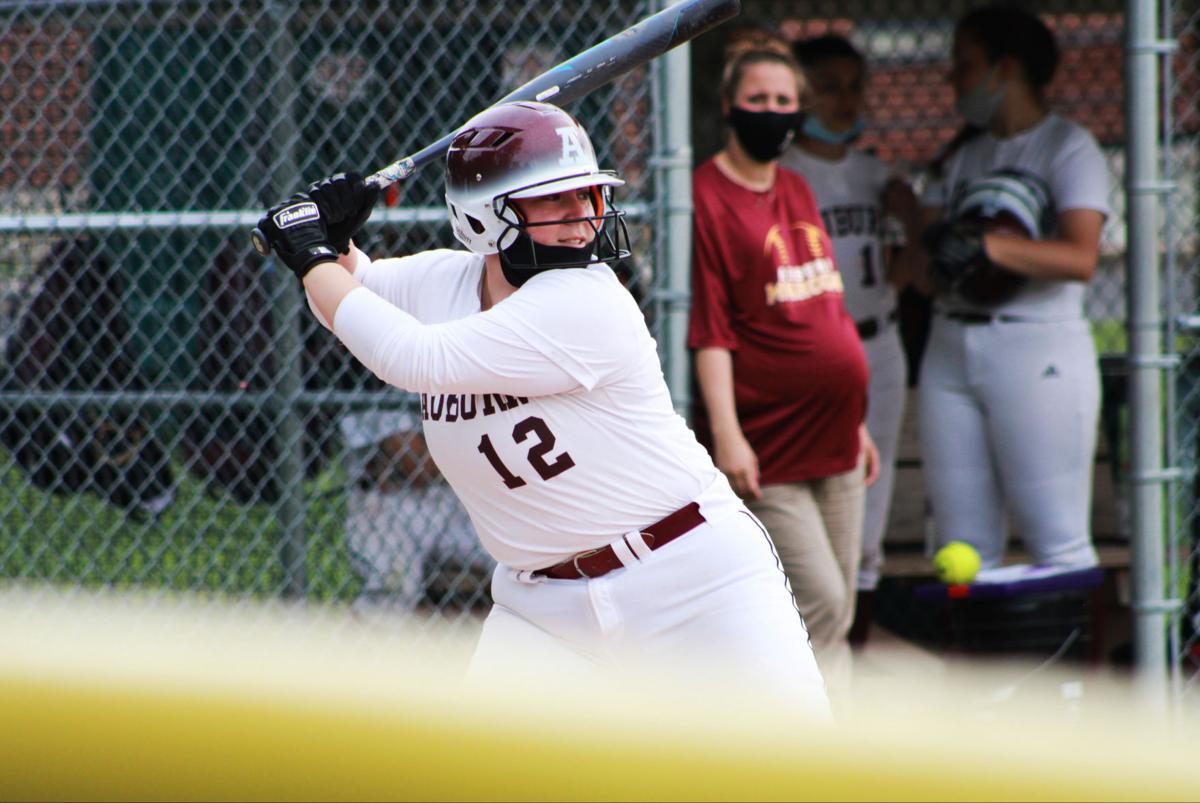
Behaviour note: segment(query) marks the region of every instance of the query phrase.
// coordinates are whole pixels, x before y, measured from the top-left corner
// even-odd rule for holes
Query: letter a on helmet
[[[510,203],[512,199],[532,198],[586,188],[592,191],[594,214],[588,220],[611,251],[600,258],[624,257],[628,252],[620,247],[623,213],[612,209],[611,188],[625,183],[611,171],[600,170],[591,140],[580,124],[567,112],[551,104],[521,101],[494,106],[470,119],[455,136],[448,150],[446,165],[446,200],[455,237],[475,254],[501,254],[508,268],[516,261],[518,269],[538,272],[547,268],[581,266],[595,261],[591,251],[574,259],[544,259],[548,252],[528,243],[527,226]],[[606,221],[616,219],[616,236],[606,233]],[[518,259],[517,254],[532,256],[528,259]]]

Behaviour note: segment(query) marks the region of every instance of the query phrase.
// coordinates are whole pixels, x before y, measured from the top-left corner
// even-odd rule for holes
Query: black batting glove
[[[934,225],[923,238],[930,255],[929,269],[931,282],[938,293],[954,292],[964,279],[981,269],[991,265],[983,244],[984,224],[976,220],[962,220]]]
[[[259,222],[259,229],[265,236],[279,258],[302,280],[312,267],[322,262],[337,261],[337,252],[331,243],[318,206],[306,193],[298,193],[286,201],[271,207]]]
[[[333,175],[309,186],[308,194],[318,206],[332,245],[343,254],[349,253],[349,244],[370,216],[381,190],[373,184],[368,184],[360,174],[352,171]]]

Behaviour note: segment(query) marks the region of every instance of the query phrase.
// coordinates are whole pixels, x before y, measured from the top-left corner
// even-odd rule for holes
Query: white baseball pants
[[[936,314],[921,370],[919,396],[919,428],[925,477],[939,544],[958,539],[972,544],[979,551],[983,569],[1000,565],[1006,548],[1009,513],[1036,564],[1083,567],[1098,563],[1089,532],[1092,470],[1100,399],[1099,370],[1087,321],[963,323]]]
[[[613,683],[614,676],[635,681],[639,667],[664,667],[669,674],[646,679],[646,683],[709,688],[715,683],[733,695],[746,694],[761,702],[783,705],[823,718],[829,716],[829,703],[808,637],[770,539],[760,523],[743,507],[716,517],[699,500],[707,522],[625,568],[591,580],[538,579],[500,565],[495,572],[492,586],[494,606],[486,621],[468,675],[469,682],[489,685],[499,675],[510,677],[545,672],[547,677],[572,678],[572,686],[585,687],[588,682]]]
[[[863,519],[862,550],[856,585],[858,590],[874,590],[878,585],[884,561],[884,542],[891,505],[896,474],[896,464],[907,391],[907,362],[896,323],[889,323],[878,335],[863,342],[870,372],[866,426],[879,452],[880,462],[879,474],[875,483],[866,489]]]

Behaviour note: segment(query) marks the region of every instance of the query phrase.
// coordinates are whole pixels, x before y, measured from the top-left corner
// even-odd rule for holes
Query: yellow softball
[[[972,583],[978,572],[981,564],[980,557],[975,548],[966,542],[958,541],[951,541],[937,551],[933,559],[934,567],[938,577],[943,583],[952,584]]]

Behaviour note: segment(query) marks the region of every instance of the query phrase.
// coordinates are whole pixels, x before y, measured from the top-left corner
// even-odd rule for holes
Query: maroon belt
[[[610,544],[600,548],[578,554],[560,563],[532,572],[533,576],[542,576],[558,579],[578,579],[599,577],[625,565]],[[697,503],[692,502],[661,520],[641,530],[641,534],[649,549],[655,550],[683,535],[705,522]]]

